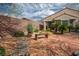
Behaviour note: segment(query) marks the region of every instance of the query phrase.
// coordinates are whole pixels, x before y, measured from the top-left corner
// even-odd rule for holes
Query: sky
[[[46,17],[52,14],[53,14],[58,11],[66,7],[79,10],[79,4],[77,3],[16,3],[18,4],[14,3],[1,3],[0,6],[0,14],[11,16],[15,17],[19,17],[22,18],[20,17],[24,18],[22,17],[27,18],[33,20],[41,20]]]

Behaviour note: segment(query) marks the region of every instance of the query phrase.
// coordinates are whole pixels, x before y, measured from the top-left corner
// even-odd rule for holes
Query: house
[[[61,10],[45,18],[44,17],[43,23],[44,21],[44,30],[46,30],[46,29],[49,25],[49,23],[50,25],[52,21],[55,21],[60,20],[62,25],[62,23],[64,23],[70,25],[68,24],[73,24],[71,25],[75,26],[75,24],[79,22],[79,11],[77,10],[76,10],[69,8],[65,8]]]

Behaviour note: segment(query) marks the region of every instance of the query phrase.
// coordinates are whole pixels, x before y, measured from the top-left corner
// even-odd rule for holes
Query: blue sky
[[[62,3],[38,3],[40,4],[36,3],[31,3],[21,4],[23,3],[19,4],[21,3],[15,4],[10,4],[2,3],[4,4],[0,4],[0,14],[2,14],[16,17],[23,17],[28,18],[34,20],[40,20],[47,16],[52,14],[59,10],[65,8],[63,7],[68,7],[72,8],[79,9],[79,4],[74,4],[76,3],[72,4],[74,3],[70,4],[64,3],[66,4]]]

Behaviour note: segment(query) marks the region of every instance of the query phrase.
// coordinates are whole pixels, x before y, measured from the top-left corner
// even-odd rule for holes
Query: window
[[[62,24],[68,25],[68,20],[62,20]]]
[[[72,24],[75,19],[70,19],[70,23]]]

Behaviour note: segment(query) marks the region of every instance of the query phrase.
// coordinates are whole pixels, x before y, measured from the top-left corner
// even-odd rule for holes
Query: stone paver
[[[15,48],[14,49],[13,56],[25,56],[26,54],[27,46],[26,37],[21,37],[17,38],[17,43]]]

